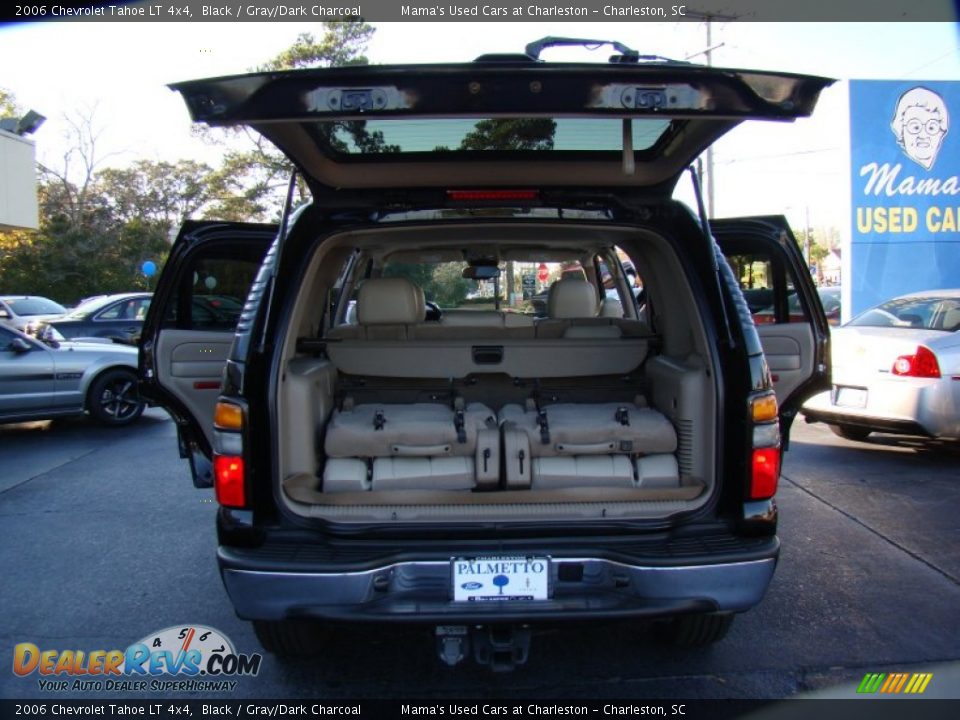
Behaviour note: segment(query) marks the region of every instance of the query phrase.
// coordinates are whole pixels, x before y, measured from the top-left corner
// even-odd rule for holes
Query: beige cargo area
[[[286,335],[277,394],[280,493],[289,509],[300,516],[348,522],[504,521],[562,519],[573,521],[663,517],[697,508],[709,499],[713,487],[717,406],[715,366],[692,293],[667,239],[635,228],[547,223],[479,223],[387,227],[335,235],[320,243],[307,268]],[[399,257],[405,262],[468,257],[481,251],[508,263],[534,257],[583,259],[584,277],[562,277],[550,285],[543,318],[500,306],[474,310],[455,308],[426,320],[424,290],[408,278],[379,276],[377,269]],[[634,305],[623,276],[600,278],[586,258],[612,258],[615,247],[627,253],[642,273],[645,306]],[[331,315],[331,289],[336,285],[340,298],[353,298]]]

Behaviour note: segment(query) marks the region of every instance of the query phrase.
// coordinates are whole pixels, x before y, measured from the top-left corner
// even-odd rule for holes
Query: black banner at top
[[[109,22],[309,22],[336,21],[360,18],[369,22],[400,21],[425,22],[533,22],[556,21],[583,22],[676,22],[705,20],[750,22],[754,21],[913,22],[957,20],[959,0],[544,0],[215,0],[150,0],[143,2],[80,0],[14,0],[1,6],[0,19],[7,22],[65,21]]]

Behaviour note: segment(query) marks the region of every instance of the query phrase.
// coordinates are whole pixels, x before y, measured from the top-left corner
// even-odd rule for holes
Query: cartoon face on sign
[[[894,116],[891,122],[891,129],[904,153],[912,160],[928,170],[934,165],[943,140],[948,130],[949,116],[945,102],[940,95],[924,87],[915,87],[901,95],[897,103]]]

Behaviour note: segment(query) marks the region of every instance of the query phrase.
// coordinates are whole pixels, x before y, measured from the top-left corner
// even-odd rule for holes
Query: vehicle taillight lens
[[[924,346],[918,346],[915,354],[899,356],[893,364],[892,373],[898,376],[929,378],[940,378],[941,374],[936,356],[930,349]]]
[[[775,395],[772,391],[768,393],[754,397],[750,400],[750,410],[752,422],[766,422],[776,420],[778,416],[778,403]]]
[[[242,409],[238,406],[234,404],[220,401],[216,404],[214,414],[214,426],[219,429],[234,430],[241,430],[243,426],[243,416]]]
[[[214,454],[214,484],[217,501],[222,505],[230,507],[241,508],[246,505],[245,492],[245,481],[244,462],[242,457],[230,455],[218,455]]]
[[[750,494],[750,499],[759,500],[773,497],[776,493],[780,471],[780,461],[781,453],[778,447],[772,448],[755,448],[752,452]]]

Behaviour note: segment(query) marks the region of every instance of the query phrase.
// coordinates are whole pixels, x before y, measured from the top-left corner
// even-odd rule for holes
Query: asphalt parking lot
[[[960,673],[954,672],[960,651],[960,448],[925,442],[879,438],[857,444],[834,437],[825,426],[797,423],[780,488],[782,556],[770,593],[759,607],[738,619],[726,641],[704,651],[661,647],[643,628],[626,623],[540,629],[535,635],[528,664],[507,677],[471,664],[448,669],[435,658],[432,639],[426,631],[375,628],[335,631],[320,658],[282,662],[267,655],[257,677],[243,679],[229,698],[445,698],[777,698],[857,682],[868,672],[934,672],[927,695],[960,698]],[[0,648],[7,669],[15,644],[29,641],[44,649],[120,649],[162,628],[185,623],[209,625],[228,635],[241,653],[260,650],[249,626],[235,617],[216,572],[213,492],[193,489],[186,464],[177,457],[174,426],[161,410],[149,410],[135,426],[108,431],[82,420],[0,426],[0,608]],[[22,678],[0,669],[0,698],[41,697],[36,676]],[[854,694],[848,686],[833,692]]]

